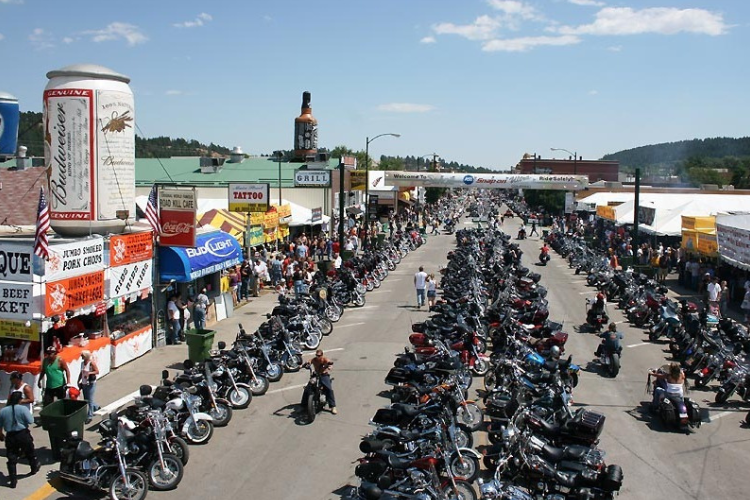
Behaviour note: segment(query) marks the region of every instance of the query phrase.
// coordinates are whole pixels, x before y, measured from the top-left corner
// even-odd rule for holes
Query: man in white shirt
[[[423,266],[420,266],[418,272],[414,276],[414,283],[417,295],[417,307],[421,308],[425,301],[425,293],[427,273],[424,272]]]
[[[707,285],[708,301],[709,308],[713,307],[718,308],[718,303],[722,290],[717,277],[713,277],[711,282]]]
[[[334,256],[334,267],[336,270],[340,269],[342,264],[342,260],[341,256],[337,253],[335,253]]]

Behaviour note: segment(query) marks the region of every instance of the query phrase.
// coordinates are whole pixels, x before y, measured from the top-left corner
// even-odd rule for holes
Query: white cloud
[[[4,39],[4,34],[3,36],[0,32],[0,41]]]
[[[435,107],[431,105],[408,103],[390,103],[386,104],[378,105],[378,110],[387,112],[402,113],[422,113],[429,112],[435,109]]]
[[[580,6],[595,6],[600,7],[605,5],[605,3],[601,1],[593,0],[568,0],[569,3]]]
[[[50,49],[55,47],[55,41],[53,35],[44,31],[44,29],[40,28],[35,28],[29,36],[28,38],[34,47],[38,50]]]
[[[588,93],[588,95],[595,96],[593,95],[598,95],[598,90],[590,90]]]
[[[86,31],[82,34],[92,35],[92,41],[97,42],[113,41],[123,39],[126,41],[129,46],[134,46],[145,42],[149,39],[141,32],[137,26],[126,23],[118,22],[114,22],[109,24],[105,29]]]
[[[489,6],[510,16],[519,17],[523,19],[537,19],[539,15],[534,7],[521,1],[513,0],[486,0]]]
[[[432,44],[437,42],[436,38],[432,36],[425,36],[427,37],[423,37],[420,41],[420,43],[425,44]]]
[[[637,10],[630,8],[609,7],[600,10],[596,15],[596,20],[592,23],[575,27],[571,26],[564,26],[552,30],[563,34],[576,35],[580,34],[599,35],[631,35],[651,33],[671,35],[683,32],[709,35],[714,36],[725,34],[729,27],[724,23],[722,15],[702,9],[652,8]]]
[[[23,0],[0,0],[0,3],[5,4],[22,4],[23,2]]]
[[[74,38],[70,37],[64,37],[62,40],[62,42],[66,44],[70,44],[74,42],[75,41]]]
[[[186,21],[181,23],[177,23],[173,24],[174,27],[181,28],[191,28],[203,26],[206,22],[210,22],[213,19],[211,15],[206,13],[200,13],[195,20],[191,21]]]
[[[274,19],[269,15],[264,15],[263,17],[263,21],[266,22],[270,22]]]
[[[615,52],[619,52],[622,50],[622,46],[620,45],[616,45],[618,46],[611,46],[606,49],[609,51]]]
[[[485,15],[477,18],[473,23],[466,25],[458,25],[451,23],[441,23],[433,26],[434,32],[439,35],[446,34],[453,34],[461,36],[470,40],[486,40],[492,38],[500,27],[500,22],[495,18]]]
[[[573,35],[564,35],[562,36],[548,36],[522,37],[507,39],[494,39],[483,43],[482,50],[489,52],[524,52],[539,46],[563,46],[577,44],[582,40],[578,37]]]
[[[171,90],[167,90],[165,93],[165,95],[171,96],[184,95],[185,93],[184,91],[180,90],[173,89]]]

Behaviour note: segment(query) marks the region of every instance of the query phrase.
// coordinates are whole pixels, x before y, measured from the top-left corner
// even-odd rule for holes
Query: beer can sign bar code
[[[229,198],[228,203],[230,211],[239,212],[267,212],[269,205],[269,183],[263,183],[251,184],[245,183],[229,183]]]

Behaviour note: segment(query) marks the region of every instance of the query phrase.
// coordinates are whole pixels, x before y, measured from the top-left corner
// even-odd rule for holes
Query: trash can
[[[354,252],[349,250],[344,250],[341,252],[341,256],[343,261],[347,261],[354,257]]]
[[[54,459],[60,459],[60,451],[63,439],[70,437],[70,433],[77,430],[79,437],[83,438],[83,433],[84,425],[88,415],[88,402],[84,400],[63,399],[54,402],[43,408],[40,413],[40,419],[42,428],[47,431],[50,439],[50,446]]]
[[[209,357],[209,352],[212,347],[215,334],[215,330],[195,329],[186,330],[186,342],[188,346],[188,359],[194,362],[201,362]]]

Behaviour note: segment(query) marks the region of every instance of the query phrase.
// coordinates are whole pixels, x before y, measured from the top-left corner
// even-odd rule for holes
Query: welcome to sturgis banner
[[[588,176],[582,175],[537,175],[493,174],[463,174],[420,172],[385,171],[385,179],[386,185],[401,187],[412,187],[417,186],[430,187],[465,188],[560,190],[575,191],[584,189],[588,184]]]

